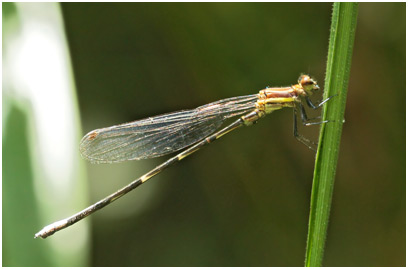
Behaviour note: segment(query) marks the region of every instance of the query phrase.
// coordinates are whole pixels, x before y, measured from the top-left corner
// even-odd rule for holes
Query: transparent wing
[[[85,158],[94,163],[109,163],[151,158],[162,156],[174,152],[191,145],[209,135],[219,128],[226,119],[248,112],[254,109],[258,96],[256,94],[246,96],[236,97],[225,99],[202,106],[195,109],[176,112],[161,115],[110,127],[94,130],[85,135],[81,141],[80,146],[81,155]]]

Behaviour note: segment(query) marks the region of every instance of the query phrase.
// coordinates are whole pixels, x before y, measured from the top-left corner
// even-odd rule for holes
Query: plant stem
[[[326,104],[323,111],[323,121],[328,120],[329,122],[322,124],[318,149],[316,157],[314,175],[311,198],[311,207],[310,211],[306,253],[305,266],[321,266],[324,253],[324,247],[329,219],[332,196],[342,130],[351,62],[357,18],[358,8],[358,3],[333,3],[332,23],[330,32],[329,47],[325,83],[325,91],[324,98],[331,96],[336,96]]]

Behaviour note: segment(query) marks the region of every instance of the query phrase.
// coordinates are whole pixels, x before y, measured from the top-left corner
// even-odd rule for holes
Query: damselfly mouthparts
[[[70,217],[56,222],[45,227],[34,236],[45,238],[77,222],[121,197],[172,165],[228,133],[242,126],[247,126],[251,125],[264,116],[274,111],[287,107],[294,108],[294,136],[310,148],[314,148],[314,144],[298,133],[297,113],[299,111],[303,125],[320,124],[324,122],[315,122],[307,117],[303,102],[314,110],[320,107],[331,98],[314,105],[310,98],[319,88],[316,82],[309,75],[302,75],[299,79],[297,84],[288,87],[270,88],[263,89],[257,94],[225,99],[208,104],[194,109],[165,114],[115,126],[94,130],[85,135],[80,144],[80,150],[83,157],[94,163],[110,163],[151,158],[161,156],[175,152],[187,147],[189,147],[121,189],[83,210]],[[235,116],[241,117],[221,130],[217,131],[224,121]]]

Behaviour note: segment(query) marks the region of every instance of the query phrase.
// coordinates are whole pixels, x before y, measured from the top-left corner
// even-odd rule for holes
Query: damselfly
[[[81,141],[80,146],[81,153],[84,158],[94,163],[110,163],[158,157],[175,152],[187,147],[184,151],[171,158],[121,189],[83,210],[70,217],[56,222],[45,227],[34,236],[45,238],[79,221],[116,200],[162,171],[226,134],[242,126],[250,126],[259,119],[272,112],[287,107],[294,108],[294,136],[301,142],[313,149],[313,143],[298,133],[297,112],[299,112],[304,126],[324,123],[314,121],[308,118],[303,103],[314,109],[321,107],[329,98],[317,104],[313,103],[309,97],[320,88],[309,75],[302,75],[299,79],[297,84],[288,87],[270,88],[263,89],[257,94],[225,99],[208,104],[194,109],[165,114],[115,126],[94,130],[85,135]],[[215,132],[225,120],[235,116],[242,116],[235,121],[221,130]]]

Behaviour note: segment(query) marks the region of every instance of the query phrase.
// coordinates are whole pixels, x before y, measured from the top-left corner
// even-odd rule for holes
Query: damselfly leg
[[[309,118],[303,105],[300,101],[299,103],[295,104],[294,110],[294,128],[293,126],[294,134],[295,138],[302,143],[312,150],[316,151],[317,149],[317,143],[314,142],[305,137],[299,133],[298,129],[298,125],[297,112],[299,111],[303,126],[307,126],[318,125],[325,123],[330,122],[329,120],[315,122],[314,120],[319,119],[320,119],[320,116],[313,118]],[[313,103],[308,96],[305,97],[306,103],[309,107],[315,110],[320,108],[327,102],[331,99],[337,95],[333,95],[320,102],[317,104],[313,104]]]

